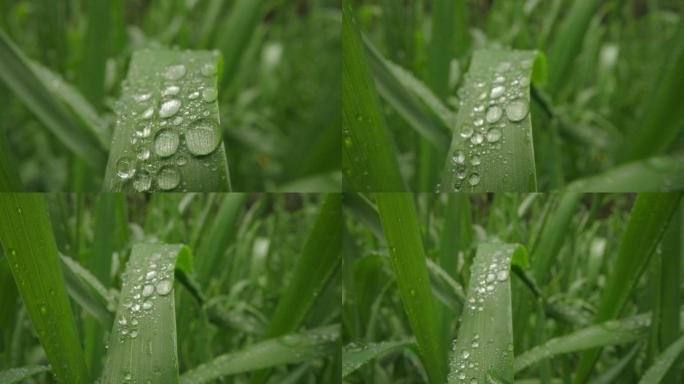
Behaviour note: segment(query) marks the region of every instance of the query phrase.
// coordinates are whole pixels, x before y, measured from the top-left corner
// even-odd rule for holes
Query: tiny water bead
[[[467,139],[471,137],[473,135],[474,131],[472,127],[468,126],[463,129],[460,134],[462,138]]]
[[[153,294],[155,289],[153,285],[149,284],[148,284],[143,287],[142,294],[143,297],[148,297],[152,295]]]
[[[164,279],[164,280],[159,281],[156,286],[156,291],[158,294],[163,296],[169,294],[173,286],[172,282],[168,279]]]
[[[160,107],[159,114],[160,118],[168,118],[175,115],[181,108],[181,104],[180,100],[176,99],[173,99],[163,102]]]
[[[520,99],[517,99],[512,101],[506,105],[506,115],[509,120],[516,122],[523,120],[527,116],[528,110],[528,104],[524,101]]]
[[[202,91],[202,97],[205,102],[212,102],[216,100],[218,96],[218,91],[214,88],[207,88]]]
[[[168,166],[161,169],[158,175],[157,180],[157,184],[161,190],[170,190],[175,188],[179,185],[180,181],[180,174],[174,167]]]
[[[478,133],[475,133],[470,139],[471,143],[475,145],[478,145],[482,143],[484,139],[482,134]]]
[[[498,272],[497,273],[497,280],[502,281],[502,282],[507,280],[509,273],[507,269],[505,269]]]
[[[179,166],[184,166],[187,162],[187,158],[181,155],[176,158],[176,164]]]
[[[133,182],[133,186],[136,191],[140,192],[144,192],[150,189],[151,185],[151,178],[150,174],[146,171],[140,171],[135,178]]]
[[[142,119],[147,120],[151,119],[154,113],[154,109],[151,107],[147,108],[142,114]]]
[[[468,179],[468,183],[472,186],[476,186],[480,181],[480,177],[478,173],[472,173]]]
[[[493,87],[490,92],[490,98],[494,99],[502,96],[506,90],[504,86],[498,85],[494,87]]]
[[[175,85],[169,85],[161,92],[162,97],[166,97],[173,96],[177,95],[180,91],[180,87]]]
[[[465,154],[461,151],[456,151],[453,155],[452,157],[452,161],[457,164],[463,164],[465,161]]]
[[[194,100],[201,96],[199,91],[194,91],[188,95],[188,99],[190,100]]]
[[[161,157],[167,157],[172,155],[176,153],[179,143],[179,137],[177,133],[169,129],[165,129],[158,132],[155,139],[154,145],[154,149],[156,154]]]
[[[119,178],[126,180],[132,178],[134,175],[136,170],[134,161],[127,157],[122,157],[117,161],[116,166],[116,173]]]
[[[206,155],[212,153],[218,146],[221,140],[220,131],[217,123],[212,120],[207,119],[204,119],[194,122],[185,134],[186,146],[191,154],[198,156]]]
[[[492,106],[488,109],[485,117],[487,122],[491,124],[498,122],[501,118],[503,114],[503,110],[498,106],[494,105],[495,106]]]
[[[147,101],[151,98],[152,94],[148,92],[144,92],[146,93],[142,93],[134,95],[133,98],[136,102],[143,102]]]
[[[477,154],[473,154],[471,158],[471,163],[473,166],[477,166],[481,164],[481,159],[479,155]]]
[[[142,161],[149,159],[150,155],[150,151],[149,149],[145,147],[140,147],[137,154],[137,158]]]
[[[502,134],[501,131],[495,128],[491,128],[487,133],[486,137],[488,142],[493,143],[498,142],[501,138]]]
[[[171,81],[182,79],[185,75],[187,70],[185,66],[186,65],[180,64],[176,65],[172,65],[167,67],[163,75],[167,80],[173,80]]]

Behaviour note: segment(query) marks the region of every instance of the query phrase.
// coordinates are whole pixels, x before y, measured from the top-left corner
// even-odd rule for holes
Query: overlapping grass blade
[[[642,159],[662,153],[668,149],[681,132],[684,121],[684,109],[680,108],[680,102],[684,96],[684,19],[680,19],[678,30],[669,46],[670,52],[668,60],[661,72],[658,84],[653,93],[647,100],[643,115],[635,126],[633,132],[628,136],[623,157],[626,161]]]
[[[684,155],[665,155],[623,164],[599,174],[574,181],[568,185],[566,189],[580,192],[672,192],[684,189]]]
[[[230,190],[229,171],[219,121],[217,94],[217,72],[220,66],[220,58],[217,52],[195,51],[143,50],[134,53],[127,78],[128,85],[124,90],[118,106],[118,122],[113,139],[105,177],[104,191],[209,191],[220,192]]]
[[[426,258],[420,233],[412,195],[404,193],[377,193],[375,195],[386,240],[390,253],[390,258],[402,301],[412,329],[415,335],[423,364],[430,378],[430,383],[443,383],[446,376],[446,352],[442,350],[443,344],[438,338],[438,332],[440,321],[434,308],[435,304],[430,285],[426,263]]]
[[[183,374],[180,378],[180,384],[199,384],[211,382],[221,377],[289,364],[305,362],[331,355],[336,348],[339,337],[339,326],[328,326],[296,334],[290,334],[280,337],[252,344],[237,352],[233,352],[222,355]]]
[[[448,383],[459,383],[466,379],[487,382],[493,378],[503,382],[513,382],[513,341],[510,278],[511,259],[526,258],[526,250],[519,245],[496,242],[486,242],[479,245],[471,270],[466,305],[460,319],[460,327],[450,357]]]
[[[42,194],[25,194],[5,193],[0,196],[0,238],[5,256],[8,261],[19,291],[45,353],[52,366],[52,371],[59,382],[78,384],[88,382],[82,349],[68,297],[60,265],[58,252],[48,215],[47,205]]]
[[[102,381],[106,383],[114,383],[133,382],[178,383],[178,363],[176,339],[176,324],[175,303],[173,291],[174,273],[177,266],[182,269],[191,266],[191,257],[189,249],[182,245],[156,244],[135,244],[124,274],[120,300],[110,338],[109,349],[103,372]]]
[[[444,192],[517,191],[536,191],[536,171],[531,127],[529,86],[532,81],[541,81],[545,76],[544,56],[532,51],[480,50],[474,53],[468,79],[461,90],[462,102],[442,176],[442,183],[439,189]]]
[[[29,60],[14,44],[4,32],[0,30],[0,77],[7,85],[41,121],[52,134],[68,148],[85,161],[94,169],[103,169],[106,161],[105,148],[96,136],[71,115],[64,105],[55,97],[43,79],[35,73]]]
[[[342,103],[343,149],[342,165],[345,175],[343,188],[346,190],[401,191],[405,190],[405,184],[400,174],[393,143],[381,112],[374,84],[351,8],[351,1],[345,0],[343,4],[342,59],[343,63],[342,76]]]
[[[654,363],[646,372],[638,384],[652,384],[661,383],[661,381],[667,374],[674,363],[684,351],[684,336],[681,336],[656,359]]]
[[[43,366],[26,366],[28,367],[13,368],[6,370],[0,372],[0,384],[10,384],[19,383],[30,378],[30,377],[40,373],[49,371],[51,367]]]
[[[110,329],[114,318],[113,312],[116,304],[116,298],[87,270],[81,266],[74,260],[65,256],[61,256],[61,263],[63,270],[66,287],[69,294],[83,309],[99,322],[101,327]]]
[[[595,319],[596,323],[614,319],[618,317],[650,259],[652,254],[658,245],[681,198],[682,193],[643,193],[638,196],[631,211],[626,230],[622,238],[616,259],[611,273],[608,277],[600,301]],[[587,380],[601,349],[593,349],[584,353],[579,364],[574,383],[582,383]]]
[[[343,348],[342,367],[342,377],[345,377],[367,363],[399,348],[410,345],[415,343],[415,340],[409,339],[410,340],[396,341],[391,341],[358,345],[348,345]]]

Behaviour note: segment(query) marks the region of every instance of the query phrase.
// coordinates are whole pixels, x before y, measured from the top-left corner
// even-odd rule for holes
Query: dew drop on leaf
[[[172,155],[176,153],[179,143],[179,138],[177,133],[170,130],[166,129],[158,132],[156,136],[154,145],[155,153],[159,156],[163,157],[167,157]]]
[[[180,100],[176,99],[172,99],[162,103],[160,107],[159,114],[160,118],[168,118],[175,115],[179,110],[181,106]]]
[[[506,105],[506,115],[509,120],[516,122],[523,120],[527,116],[528,110],[528,104],[522,100],[518,99],[512,101]]]
[[[185,65],[181,64],[177,64],[179,65],[172,65],[167,67],[163,75],[167,80],[178,80],[184,77],[186,73],[186,69]]]
[[[132,178],[135,173],[135,165],[133,161],[127,157],[121,157],[116,164],[116,172],[118,177],[125,180]]]
[[[217,148],[221,138],[218,126],[213,120],[203,119],[192,124],[192,125],[185,134],[186,147],[190,153],[196,156],[202,156],[212,153]]]
[[[180,181],[180,174],[174,167],[168,166],[161,169],[157,177],[157,184],[161,190],[170,190],[175,188],[179,185]]]

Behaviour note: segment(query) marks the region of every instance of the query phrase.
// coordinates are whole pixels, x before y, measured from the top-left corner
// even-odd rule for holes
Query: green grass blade
[[[216,81],[220,59],[215,52],[193,51],[145,50],[134,53],[128,74],[127,83],[118,106],[118,122],[114,135],[105,177],[104,191],[136,191],[140,192],[157,191],[226,191],[230,189],[229,173],[219,120]]]
[[[86,368],[82,350],[60,266],[58,252],[48,215],[48,208],[43,196],[39,194],[17,194],[5,193],[0,196],[0,240],[21,296],[46,355],[52,366],[52,371],[58,382],[79,384],[87,382]]]
[[[19,383],[30,378],[30,377],[40,373],[49,371],[51,367],[43,366],[26,366],[28,367],[12,368],[4,371],[0,371],[0,384],[10,384]]]
[[[252,344],[237,352],[228,353],[220,356],[183,374],[180,379],[180,384],[199,384],[211,382],[221,377],[289,364],[305,362],[331,355],[337,346],[339,337],[339,326],[329,326],[297,334],[289,334],[281,337]]]
[[[461,323],[450,357],[450,368],[448,383],[459,383],[467,378],[481,382],[487,382],[488,378],[495,377],[506,382],[513,382],[513,343],[510,272],[512,258],[525,257],[526,250],[522,246],[497,242],[487,242],[479,245],[472,267],[466,305],[460,319]]]
[[[95,1],[90,1],[86,4],[87,14],[87,28],[85,32],[84,45],[81,54],[81,65],[78,72],[79,87],[85,96],[98,110],[102,110],[105,92],[105,68],[107,59],[110,53],[111,41],[110,31],[112,31],[110,24],[112,20],[111,2],[103,0],[97,0]]]
[[[571,77],[576,58],[580,55],[583,42],[591,20],[599,4],[594,0],[575,0],[566,17],[561,24],[552,45],[549,50],[548,55],[549,66],[550,70],[547,90],[556,98]]]
[[[127,381],[141,383],[149,382],[160,383],[178,383],[178,362],[176,340],[176,324],[175,303],[173,291],[174,273],[177,264],[181,265],[191,257],[189,249],[182,245],[152,244],[135,244],[123,278],[123,284],[114,326],[111,333],[107,357],[102,378],[102,383],[122,383]]]
[[[23,190],[19,176],[17,172],[17,168],[9,150],[4,133],[0,132],[0,192],[18,192]]]
[[[645,193],[638,196],[630,214],[626,230],[622,238],[618,252],[617,258],[614,262],[612,272],[608,277],[600,301],[595,319],[597,323],[617,318],[649,261],[652,254],[658,245],[681,198],[681,193],[669,193],[665,194]],[[587,380],[601,349],[595,349],[584,353],[579,364],[575,379],[575,383],[582,383]]]
[[[667,374],[672,366],[684,350],[684,336],[681,336],[656,359],[654,363],[646,372],[638,384],[654,384],[661,383],[661,381]]]
[[[343,167],[345,177],[343,188],[347,190],[402,191],[406,188],[400,173],[393,143],[381,112],[374,84],[364,51],[361,38],[354,20],[350,1],[343,1],[342,55],[343,66],[342,75]]]
[[[680,103],[684,95],[684,18],[679,23],[679,28],[668,47],[671,51],[667,62],[662,70],[658,84],[653,93],[648,99],[643,115],[626,141],[624,159],[628,161],[641,159],[662,153],[668,149],[681,132],[684,122],[684,111]]]
[[[106,159],[105,149],[94,135],[78,121],[72,117],[67,109],[52,93],[44,80],[35,73],[29,60],[14,44],[4,32],[0,30],[0,77],[7,85],[24,103],[29,110],[36,115],[51,133],[68,148],[89,164],[95,169],[103,169]]]
[[[443,383],[446,376],[446,364],[445,353],[442,349],[443,344],[438,338],[438,332],[440,321],[434,308],[435,304],[430,285],[426,263],[426,257],[419,229],[417,217],[411,194],[401,193],[376,193],[376,198],[383,229],[390,253],[390,258],[402,301],[412,329],[415,335],[423,363],[432,383]]]
[[[615,383],[618,379],[624,372],[633,362],[638,353],[643,345],[640,343],[636,343],[629,351],[620,361],[609,368],[605,371],[595,380],[593,384],[606,384]]]
[[[407,346],[415,343],[415,340],[409,339],[411,340],[397,341],[391,341],[358,345],[344,346],[342,358],[342,378],[350,374],[367,363],[399,348]]]
[[[65,256],[61,256],[61,264],[63,268],[64,277],[68,293],[81,307],[101,324],[101,326],[107,329],[111,328],[114,317],[112,313],[116,303],[114,298],[89,271],[82,267],[74,260]]]
[[[679,155],[653,157],[645,160],[636,161],[615,167],[600,174],[574,181],[568,185],[566,189],[581,192],[672,192],[684,189],[684,155]]]
[[[475,52],[470,66],[469,77],[462,89],[462,104],[457,117],[456,127],[444,168],[440,190],[445,192],[522,191],[536,191],[536,173],[530,113],[530,83],[544,77],[544,57],[533,51],[479,50]]]
[[[551,339],[544,344],[533,348],[516,357],[514,362],[515,372],[520,371],[540,361],[557,355],[585,350],[593,348],[614,345],[627,344],[646,337],[650,323],[650,314],[646,313],[618,320],[613,320],[581,329],[566,335]]]

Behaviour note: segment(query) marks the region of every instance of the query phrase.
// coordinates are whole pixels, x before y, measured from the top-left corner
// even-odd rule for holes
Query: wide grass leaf
[[[45,76],[39,76],[34,69],[29,59],[21,52],[4,32],[0,30],[0,77],[15,94],[21,99],[29,110],[35,114],[52,134],[67,147],[96,170],[103,169],[106,161],[105,147],[95,134],[71,114],[58,98],[51,92]]]
[[[178,383],[178,360],[177,353],[175,300],[173,292],[174,274],[177,264],[181,269],[191,263],[190,249],[182,245],[156,244],[135,244],[133,248],[123,278],[123,284],[118,308],[109,343],[109,348],[102,378],[103,383],[145,382],[170,384]]]
[[[343,135],[343,153],[342,164],[344,172],[343,188],[347,190],[362,191],[366,190],[379,191],[403,191],[406,187],[400,173],[393,143],[382,113],[372,76],[363,47],[361,37],[356,25],[349,0],[344,0],[343,5],[342,55],[343,66],[342,73],[342,113]]]
[[[338,346],[339,334],[339,326],[328,326],[296,334],[290,334],[280,337],[252,344],[239,351],[222,355],[183,374],[180,379],[180,384],[199,384],[211,382],[221,377],[289,364],[307,362],[331,355]]]
[[[3,133],[0,133],[0,192],[18,192],[23,190],[16,166],[11,154],[5,137]]]
[[[467,379],[483,383],[493,379],[505,382],[513,382],[513,340],[510,278],[511,260],[519,258],[526,258],[526,251],[522,246],[494,241],[480,244],[472,266],[466,304],[460,319],[461,323],[450,357],[448,383],[460,383]]]
[[[372,360],[379,358],[388,353],[398,348],[410,345],[415,343],[415,340],[409,339],[411,340],[397,341],[391,341],[358,345],[355,344],[346,346],[343,350],[342,363],[342,377],[345,377]]]
[[[217,96],[217,74],[220,68],[220,57],[217,52],[199,51],[143,50],[134,53],[131,63],[126,84],[117,107],[118,117],[105,177],[104,191],[136,191],[141,192],[164,191],[228,191],[230,187],[229,173],[219,120]]]
[[[657,358],[652,366],[647,371],[640,381],[639,384],[653,384],[660,383],[675,362],[684,351],[684,336],[681,336]]]
[[[390,260],[393,268],[401,299],[412,329],[415,335],[423,363],[432,383],[443,383],[446,373],[446,361],[442,343],[438,338],[438,332],[440,320],[437,316],[434,299],[430,285],[426,263],[426,256],[422,241],[416,212],[411,194],[401,193],[375,193],[383,229],[390,254]]]
[[[4,371],[0,371],[0,384],[10,384],[19,383],[30,378],[30,377],[40,373],[49,371],[51,367],[43,366],[26,366],[28,367],[12,368]]]
[[[533,51],[481,50],[474,53],[468,78],[460,91],[461,105],[442,177],[442,184],[437,188],[444,192],[521,191],[536,191],[537,185],[530,113],[530,85],[532,81],[541,81],[545,76],[545,63],[542,55]]]
[[[8,260],[16,284],[39,340],[52,367],[52,371],[58,382],[78,384],[88,382],[83,353],[60,265],[59,256],[48,214],[47,204],[43,196],[39,194],[4,193],[0,195],[0,238],[5,256]]]

